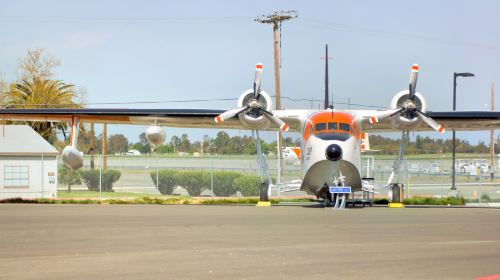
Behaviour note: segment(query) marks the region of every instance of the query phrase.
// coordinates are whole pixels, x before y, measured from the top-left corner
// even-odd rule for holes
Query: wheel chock
[[[390,208],[405,208],[403,204],[401,203],[389,203],[388,206]]]
[[[260,201],[255,205],[258,207],[269,207],[271,206],[271,202],[269,201]]]

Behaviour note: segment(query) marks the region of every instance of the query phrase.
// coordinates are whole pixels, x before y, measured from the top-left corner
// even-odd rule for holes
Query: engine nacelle
[[[413,118],[409,118],[403,113],[400,114],[395,116],[394,115],[393,120],[402,127],[406,128],[409,127],[413,127],[420,124],[423,120],[415,114]],[[392,99],[390,105],[391,109],[397,109],[402,107],[409,102],[409,90],[403,90],[396,94]],[[425,113],[427,109],[427,104],[425,99],[421,93],[417,92],[415,94],[414,100],[412,101],[416,108],[422,112]]]
[[[163,144],[166,138],[166,134],[161,126],[151,126],[147,128],[146,133],[146,137],[148,141],[152,144],[156,145],[160,145]]]
[[[238,114],[239,118],[243,125],[250,129],[264,129],[270,126],[270,122],[261,112],[257,112],[250,110],[246,112]],[[259,97],[257,101],[261,104],[261,108],[269,112],[273,110],[271,97],[264,91],[260,91]],[[237,107],[246,107],[254,98],[254,93],[253,89],[249,89],[241,94],[237,102]]]
[[[83,154],[75,148],[72,146],[66,146],[63,151],[62,154],[62,159],[64,164],[73,170],[77,170],[83,166]]]

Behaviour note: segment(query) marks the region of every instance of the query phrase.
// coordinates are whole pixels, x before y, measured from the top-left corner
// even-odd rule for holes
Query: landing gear
[[[348,194],[338,194],[336,193],[332,194],[327,190],[324,201],[324,207],[331,207],[334,209],[343,209],[346,207],[348,196]]]
[[[347,202],[348,197],[351,192],[351,187],[346,187],[344,183],[346,177],[341,174],[338,178],[335,177],[333,181],[333,186],[324,185],[325,189],[325,199],[324,201],[325,207],[331,207],[334,209],[345,209]]]
[[[335,194],[335,195],[334,199],[332,199],[335,203],[333,207],[335,209],[344,209],[346,205],[347,199],[347,194]]]
[[[252,129],[252,135],[255,141],[256,145],[258,160],[259,169],[259,173],[261,180],[259,195],[259,201],[257,206],[271,206],[271,203],[269,202],[270,188],[271,183],[272,183],[267,163],[262,153],[260,142],[259,132],[257,130],[253,131]],[[267,183],[266,181],[267,178]]]

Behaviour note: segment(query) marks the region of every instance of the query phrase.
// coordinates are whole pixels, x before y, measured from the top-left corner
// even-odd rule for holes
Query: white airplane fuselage
[[[328,186],[333,185],[335,180],[342,176],[344,179],[344,185],[352,187],[352,191],[361,190],[362,183],[360,174],[361,150],[361,133],[360,128],[355,118],[350,114],[346,112],[330,110],[314,113],[307,120],[303,127],[302,132],[303,140],[301,152],[302,182],[300,189],[318,197],[324,197]]]

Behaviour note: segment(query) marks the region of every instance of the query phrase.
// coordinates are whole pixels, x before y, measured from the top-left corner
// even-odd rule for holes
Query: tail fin
[[[370,152],[381,151],[379,150],[373,150],[370,148],[369,137],[368,133],[362,132],[361,135],[361,152]]]

